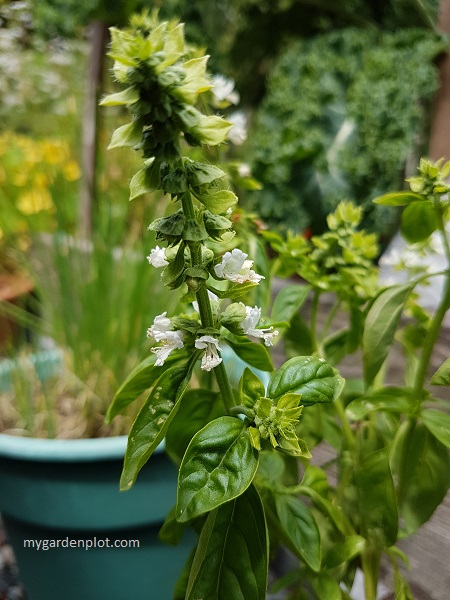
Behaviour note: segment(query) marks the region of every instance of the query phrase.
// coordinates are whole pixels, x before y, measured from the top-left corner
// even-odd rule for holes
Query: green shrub
[[[326,213],[331,212],[342,199],[351,199],[365,207],[365,226],[385,233],[397,218],[382,207],[368,208],[370,199],[402,184],[404,163],[412,149],[423,143],[427,125],[429,102],[438,85],[438,75],[432,59],[443,49],[442,40],[426,30],[410,29],[389,33],[376,30],[348,28],[291,43],[280,57],[269,78],[267,94],[256,117],[251,156],[255,176],[264,184],[264,190],[250,199],[267,221],[298,231],[311,227],[315,232],[324,230]]]

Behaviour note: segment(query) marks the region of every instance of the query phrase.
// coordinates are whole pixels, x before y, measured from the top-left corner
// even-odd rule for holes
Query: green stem
[[[310,320],[311,324],[311,333],[312,351],[316,353],[320,353],[319,345],[317,335],[317,320],[319,305],[320,291],[315,288],[314,292],[311,310]]]
[[[413,390],[413,396],[415,400],[417,410],[420,410],[425,382],[432,353],[440,332],[443,320],[447,311],[450,306],[450,247],[446,235],[445,226],[441,207],[438,199],[435,202],[435,209],[439,232],[443,243],[444,251],[447,261],[447,271],[445,276],[443,292],[440,303],[434,314],[423,345],[421,354],[414,381]]]
[[[221,362],[214,370],[215,375],[226,410],[230,414],[235,402],[231,386],[223,362]],[[199,308],[199,312],[202,325],[205,328],[214,328],[214,319],[210,301],[206,287],[201,285],[196,292],[196,297]],[[184,214],[189,219],[195,219],[195,212],[191,194],[188,192],[181,196],[181,200]],[[191,256],[191,262],[192,266],[196,266],[201,265],[202,261],[201,242],[188,242]]]
[[[372,548],[368,548],[361,554],[361,564],[364,576],[365,600],[377,600],[377,587],[381,555],[379,550]]]
[[[323,344],[323,342],[339,309],[341,305],[341,300],[337,298],[328,314],[328,315],[323,328],[321,336],[321,340]]]

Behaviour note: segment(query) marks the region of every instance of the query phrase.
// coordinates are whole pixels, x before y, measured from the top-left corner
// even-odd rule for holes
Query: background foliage
[[[323,230],[326,216],[341,199],[351,199],[367,207],[365,224],[384,232],[395,223],[395,212],[369,207],[370,199],[402,182],[404,165],[413,147],[424,146],[431,98],[438,86],[438,73],[432,61],[443,48],[442,40],[434,34],[423,29],[407,29],[392,33],[371,29],[348,28],[301,40],[292,41],[280,56],[268,80],[268,90],[255,120],[251,151],[255,175],[265,187],[252,201],[265,220],[301,231],[309,226],[315,231]]]

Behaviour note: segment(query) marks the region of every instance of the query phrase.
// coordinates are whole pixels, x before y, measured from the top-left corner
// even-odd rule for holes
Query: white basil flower
[[[171,320],[166,317],[167,312],[162,313],[162,314],[155,317],[153,325],[147,330],[147,337],[153,337],[157,341],[164,341],[167,337],[167,333],[172,330],[173,326]]]
[[[256,329],[261,317],[261,308],[254,306],[256,307],[245,306],[246,316],[240,325],[244,332],[246,334],[254,337],[263,339],[266,346],[270,346],[273,345],[273,338],[279,334],[278,330],[274,330],[273,327]]]
[[[170,265],[166,258],[165,249],[157,246],[149,252],[151,253],[146,257],[151,265],[157,268],[161,268]]]
[[[182,330],[178,330],[174,331],[167,331],[166,336],[164,340],[162,340],[162,346],[157,346],[152,348],[151,351],[157,355],[157,359],[155,362],[155,366],[162,366],[167,358],[173,350],[177,349],[181,349],[183,346],[183,338],[184,336]]]
[[[219,341],[212,336],[208,335],[204,335],[196,339],[195,344],[196,349],[204,349],[205,351],[201,363],[201,367],[203,370],[210,371],[221,363],[222,359],[217,352],[221,350],[219,345]]]
[[[234,249],[231,253],[227,252],[223,255],[221,263],[217,264],[215,267],[215,272],[217,277],[227,279],[235,283],[243,283],[248,282],[255,283],[259,283],[264,277],[256,273],[250,268],[254,265],[252,260],[247,260],[248,255],[238,249]]]
[[[213,83],[213,87],[210,89],[219,102],[227,101],[230,103],[235,105],[239,103],[240,99],[239,93],[234,90],[235,85],[233,80],[228,78],[221,74],[217,74],[212,77]]]
[[[227,121],[233,125],[229,131],[227,135],[227,139],[233,144],[237,146],[242,145],[247,139],[248,134],[247,131],[247,118],[243,111],[236,111],[227,117]]]

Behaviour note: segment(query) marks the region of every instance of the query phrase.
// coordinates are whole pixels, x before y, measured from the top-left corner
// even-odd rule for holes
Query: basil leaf
[[[373,200],[374,203],[382,205],[391,206],[404,206],[417,201],[424,201],[424,198],[418,194],[413,193],[405,191],[406,192],[399,192],[389,193],[378,197]]]
[[[233,339],[225,337],[225,341],[232,349],[243,361],[257,369],[264,371],[273,371],[273,364],[270,354],[267,349],[262,343],[252,342],[243,337],[237,337]]]
[[[401,232],[403,236],[408,242],[413,243],[419,242],[428,238],[437,228],[437,220],[433,203],[423,201],[410,203],[402,213],[401,222]]]
[[[166,436],[166,452],[179,464],[193,436],[209,422],[223,415],[225,411],[222,403],[218,397],[218,393],[203,389],[197,389],[193,390],[188,390],[184,395],[176,415],[171,423]]]
[[[397,434],[392,455],[392,462],[393,470],[397,473],[402,470],[403,487],[399,491],[399,507],[405,530],[409,534],[414,532],[430,518],[445,496],[449,488],[450,460],[448,449],[422,424],[418,423],[411,432],[406,421]]]
[[[374,411],[383,411],[397,413],[408,413],[411,405],[411,390],[407,388],[386,387],[385,389],[376,390],[372,393],[351,401],[346,408],[346,414],[349,419],[354,421],[362,419],[370,413]]]
[[[265,389],[263,384],[259,378],[246,366],[239,383],[239,397],[243,405],[249,408],[253,408],[253,406],[261,397],[265,395]]]
[[[302,395],[302,405],[309,406],[316,403],[331,402],[338,398],[344,386],[344,382],[337,370],[332,367],[323,359],[315,357],[294,357],[283,364],[281,368],[276,371],[269,382],[267,394],[270,398],[276,399],[287,393],[296,393]]]
[[[257,491],[252,485],[244,494],[211,512],[208,517],[201,533],[192,566],[185,598],[187,600],[258,600],[265,600],[266,596],[268,569],[268,536],[263,507]]]
[[[343,563],[351,560],[360,554],[364,549],[366,545],[366,541],[360,535],[351,535],[346,537],[344,541],[335,543],[326,554],[324,558],[324,566],[328,569],[332,569],[342,564]]]
[[[438,369],[433,375],[430,381],[430,385],[450,386],[450,358],[448,358]]]
[[[371,384],[379,371],[387,356],[391,345],[393,341],[395,332],[406,301],[412,289],[411,283],[406,285],[396,285],[384,290],[376,297],[369,310],[365,322],[363,334],[363,359],[364,375],[367,385]]]
[[[285,286],[282,288],[275,298],[272,309],[271,316],[271,321],[285,321],[289,322],[299,310],[302,306],[307,298],[311,287],[307,286],[294,284]]]
[[[108,409],[106,417],[106,423],[110,423],[113,418],[124,411],[127,406],[137,398],[146,390],[150,388],[164,372],[185,357],[175,356],[169,356],[161,367],[155,367],[156,355],[151,354],[135,367],[122,384],[116,393]]]
[[[450,448],[450,415],[439,410],[433,409],[424,409],[421,414],[422,421],[430,432],[443,444],[448,448]]]
[[[285,494],[276,494],[275,499],[276,511],[284,534],[291,543],[291,549],[314,571],[319,572],[321,563],[321,552],[320,535],[318,527],[311,510],[300,500],[292,496]]]
[[[120,490],[129,490],[135,482],[138,474],[164,436],[170,423],[178,409],[178,404],[189,383],[195,360],[191,359],[185,366],[174,366],[166,370],[158,380],[157,384],[142,407],[133,424],[128,438],[128,442],[120,484]],[[196,353],[193,358],[197,358],[199,353]]]
[[[363,458],[355,475],[355,482],[358,495],[358,503],[363,535],[374,546],[380,548],[387,548],[396,543],[398,532],[398,516],[396,496],[388,458],[385,453],[378,451]]]
[[[187,521],[208,512],[242,494],[252,482],[258,466],[258,453],[251,444],[248,430],[240,419],[224,416],[209,423],[193,437],[187,449],[179,470],[177,509],[177,519],[181,522]]]

